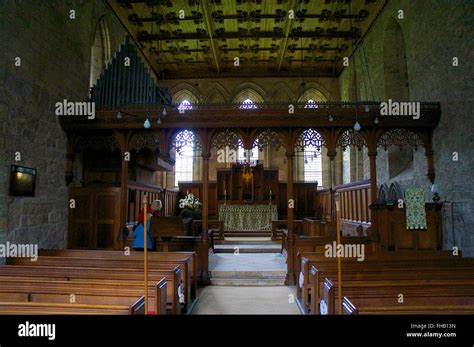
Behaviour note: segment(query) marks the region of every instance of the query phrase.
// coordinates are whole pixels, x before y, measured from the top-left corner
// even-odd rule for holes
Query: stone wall
[[[356,73],[358,84],[358,100],[372,100],[383,101],[395,94],[390,88],[399,83],[386,73],[392,73],[388,64],[391,60],[384,53],[404,41],[407,71],[406,78],[409,100],[413,101],[440,102],[442,111],[441,121],[435,132],[433,141],[435,157],[436,182],[439,186],[440,194],[445,203],[444,219],[445,235],[445,247],[450,248],[455,245],[461,248],[465,255],[474,256],[474,186],[469,183],[474,181],[474,141],[472,135],[472,115],[474,103],[472,71],[474,71],[472,40],[474,36],[474,5],[472,1],[461,0],[417,1],[401,0],[390,1],[356,52]],[[413,153],[413,166],[400,174],[400,179],[404,185],[418,185],[426,188],[428,197],[429,183],[426,178],[426,162],[423,149]],[[341,97],[345,100],[351,100],[353,64],[340,75]],[[388,170],[387,153],[379,149],[378,168],[378,185],[387,180],[387,173],[381,169]],[[394,20],[400,26],[404,40],[389,41],[393,36]],[[459,161],[453,161],[453,152],[459,152]],[[453,57],[459,58],[459,66],[453,66]],[[397,19],[399,9],[403,11],[404,19]]]
[[[113,53],[125,39],[124,30],[102,1],[81,1],[56,0],[52,1],[3,1],[1,5],[0,18],[2,25],[2,36],[0,54],[0,136],[0,242],[37,243],[40,248],[59,248],[67,246],[67,189],[64,178],[66,146],[66,134],[61,130],[54,108],[55,103],[65,98],[70,101],[84,101],[88,98],[90,78],[90,58],[95,26],[99,19],[104,15],[110,34],[110,47]],[[13,164],[36,168],[38,172],[35,197],[9,197],[9,168]],[[21,57],[21,66],[15,66],[15,57]],[[15,152],[21,152],[21,161],[15,161]],[[75,19],[70,19],[70,10],[75,10]]]

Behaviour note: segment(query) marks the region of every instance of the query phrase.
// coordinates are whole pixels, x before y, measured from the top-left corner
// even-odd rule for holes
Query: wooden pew
[[[286,244],[286,240],[283,241],[284,236],[284,232],[288,230],[288,220],[275,220],[273,221],[272,222],[272,241],[276,241],[277,240],[282,239],[282,246],[282,251],[287,249],[286,247],[283,247],[284,244]],[[296,235],[300,235],[302,232],[302,222],[304,221],[300,220],[296,219],[297,220],[293,220],[293,230]]]
[[[123,305],[135,300],[143,294],[143,284],[136,282],[123,282],[119,283],[100,281],[81,283],[72,281],[54,280],[47,278],[25,277],[14,277],[2,276],[0,279],[2,286],[0,289],[0,302],[24,301],[29,302],[43,302],[70,303],[71,295],[74,295],[75,304]],[[156,314],[166,314],[167,295],[166,290],[166,279],[163,278],[153,286],[149,286],[149,302],[153,312]]]
[[[358,299],[358,304],[366,306],[379,306],[384,303],[393,306],[397,305],[402,306],[467,305],[474,305],[474,277],[461,280],[446,279],[444,280],[424,280],[416,279],[397,281],[396,282],[380,280],[369,281],[365,280],[361,281],[344,281],[343,294],[353,299]],[[326,308],[324,313],[319,309],[319,314],[334,314],[339,313],[339,308],[336,307],[336,300],[339,295],[337,288],[330,279],[324,278],[324,288],[320,302],[320,307]],[[398,304],[397,300],[400,293],[403,293],[403,303]]]
[[[474,305],[436,305],[414,306],[402,306],[386,305],[373,307],[373,306],[368,307],[366,306],[358,305],[357,301],[353,302],[344,296],[342,301],[343,309],[343,314],[347,315],[370,314],[378,314],[376,315],[385,314],[400,314],[404,315],[409,314],[437,314],[441,315],[454,314],[474,314]]]
[[[376,252],[366,254],[363,268],[368,269],[368,264],[372,262],[381,266],[389,267],[393,267],[398,263],[400,267],[408,264],[422,260],[433,261],[437,259],[446,261],[444,267],[452,261],[458,260],[463,258],[453,256],[450,252],[433,251],[415,252]],[[309,304],[310,280],[310,267],[316,263],[320,271],[323,267],[337,267],[337,258],[329,258],[325,257],[324,252],[306,252],[298,255],[300,267],[296,267],[301,270],[298,274],[297,289],[296,287],[297,298],[306,312],[310,310]],[[343,258],[342,261],[345,265],[342,267],[348,270],[347,264],[351,264],[348,266],[357,266],[356,263],[362,264],[354,258]]]
[[[33,262],[26,258],[14,258],[8,259],[8,264],[15,265],[42,266],[59,266],[80,267],[93,268],[130,269],[143,272],[143,260],[138,258],[131,258],[125,257],[121,259],[115,258],[82,258],[72,257],[50,256],[40,256],[37,261]],[[182,264],[185,271],[181,271],[181,280],[184,286],[184,303],[185,311],[187,311],[187,306],[192,304],[190,286],[190,279],[188,269],[188,262]],[[176,266],[180,266],[175,261],[167,262],[149,260],[148,262],[149,270],[170,270]]]
[[[398,282],[407,281],[423,280],[427,281],[444,280],[464,284],[466,279],[474,278],[474,268],[469,264],[458,263],[458,265],[446,263],[444,264],[438,264],[428,261],[427,263],[423,263],[413,266],[413,262],[409,261],[404,261],[395,265],[392,269],[388,263],[363,264],[366,266],[353,267],[347,266],[343,272],[343,284],[352,281],[373,281],[381,283],[384,281],[394,281]],[[319,309],[318,306],[321,294],[324,290],[324,277],[328,277],[334,282],[337,278],[337,267],[319,269],[314,264],[311,268],[310,285],[311,300],[306,299],[309,303],[311,312],[317,314]]]
[[[197,267],[196,252],[148,252],[148,257],[149,261],[153,261],[167,263],[171,263],[176,262],[177,265],[181,265],[184,273],[184,278],[191,277],[190,293],[191,291],[191,299],[195,300],[197,296]],[[39,250],[39,256],[54,256],[82,258],[100,258],[129,259],[143,259],[143,252],[131,251],[128,256],[122,251],[100,250],[78,250],[69,249],[65,250]]]
[[[203,233],[199,236],[175,236],[165,241],[158,240],[156,243],[156,249],[160,252],[196,252],[196,263],[198,284],[206,285],[210,284],[209,259],[209,255],[213,253],[212,243],[213,237],[213,232],[211,229],[207,234],[206,238]]]
[[[0,276],[15,276],[38,277],[54,279],[62,279],[68,281],[77,281],[87,283],[96,280],[114,281],[120,283],[132,281],[143,284],[143,271],[134,269],[100,268],[50,266],[6,265],[0,266]],[[167,270],[149,269],[149,285],[153,285],[164,277],[166,278],[167,286],[167,300],[171,314],[180,314],[181,310],[178,293],[179,293],[181,284],[181,268],[178,266]]]
[[[123,315],[142,314],[144,302],[144,298],[140,298],[140,300],[130,306],[118,305],[96,305],[74,304],[43,303],[33,302],[0,302],[0,314],[5,315],[29,315],[33,314],[38,315],[89,315],[93,314],[98,315]]]

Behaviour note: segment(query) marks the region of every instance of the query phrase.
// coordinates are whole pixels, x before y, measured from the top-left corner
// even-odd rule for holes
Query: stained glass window
[[[248,98],[241,103],[240,108],[243,109],[256,109],[257,107],[254,102],[250,99]]]

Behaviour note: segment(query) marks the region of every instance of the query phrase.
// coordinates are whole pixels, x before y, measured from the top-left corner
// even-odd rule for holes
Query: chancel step
[[[284,285],[286,272],[282,271],[211,271],[211,285],[236,286],[275,286]]]
[[[233,243],[228,243],[218,244],[214,246],[214,253],[237,253],[235,252],[242,253],[281,253],[281,245],[271,243],[267,242],[257,242],[251,244],[248,242],[244,242],[240,244],[235,242],[231,242]]]

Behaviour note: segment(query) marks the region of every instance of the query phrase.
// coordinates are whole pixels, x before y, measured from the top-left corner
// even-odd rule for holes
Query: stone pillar
[[[287,273],[285,281],[285,285],[295,285],[295,257],[294,240],[295,238],[293,232],[294,208],[294,195],[293,191],[294,171],[294,152],[286,152],[287,166],[287,208],[288,236]],[[292,203],[290,206],[290,202]]]
[[[208,269],[208,229],[209,193],[209,167],[210,151],[204,149],[201,155],[202,159],[202,223],[201,247],[203,248],[201,253],[202,257],[201,261],[204,269]],[[210,276],[209,271],[205,271],[200,275],[202,284],[210,284]]]
[[[334,166],[334,178],[333,185],[335,186],[339,185],[343,183],[343,176],[342,163],[343,159],[342,148],[337,154],[334,159],[335,163]]]

